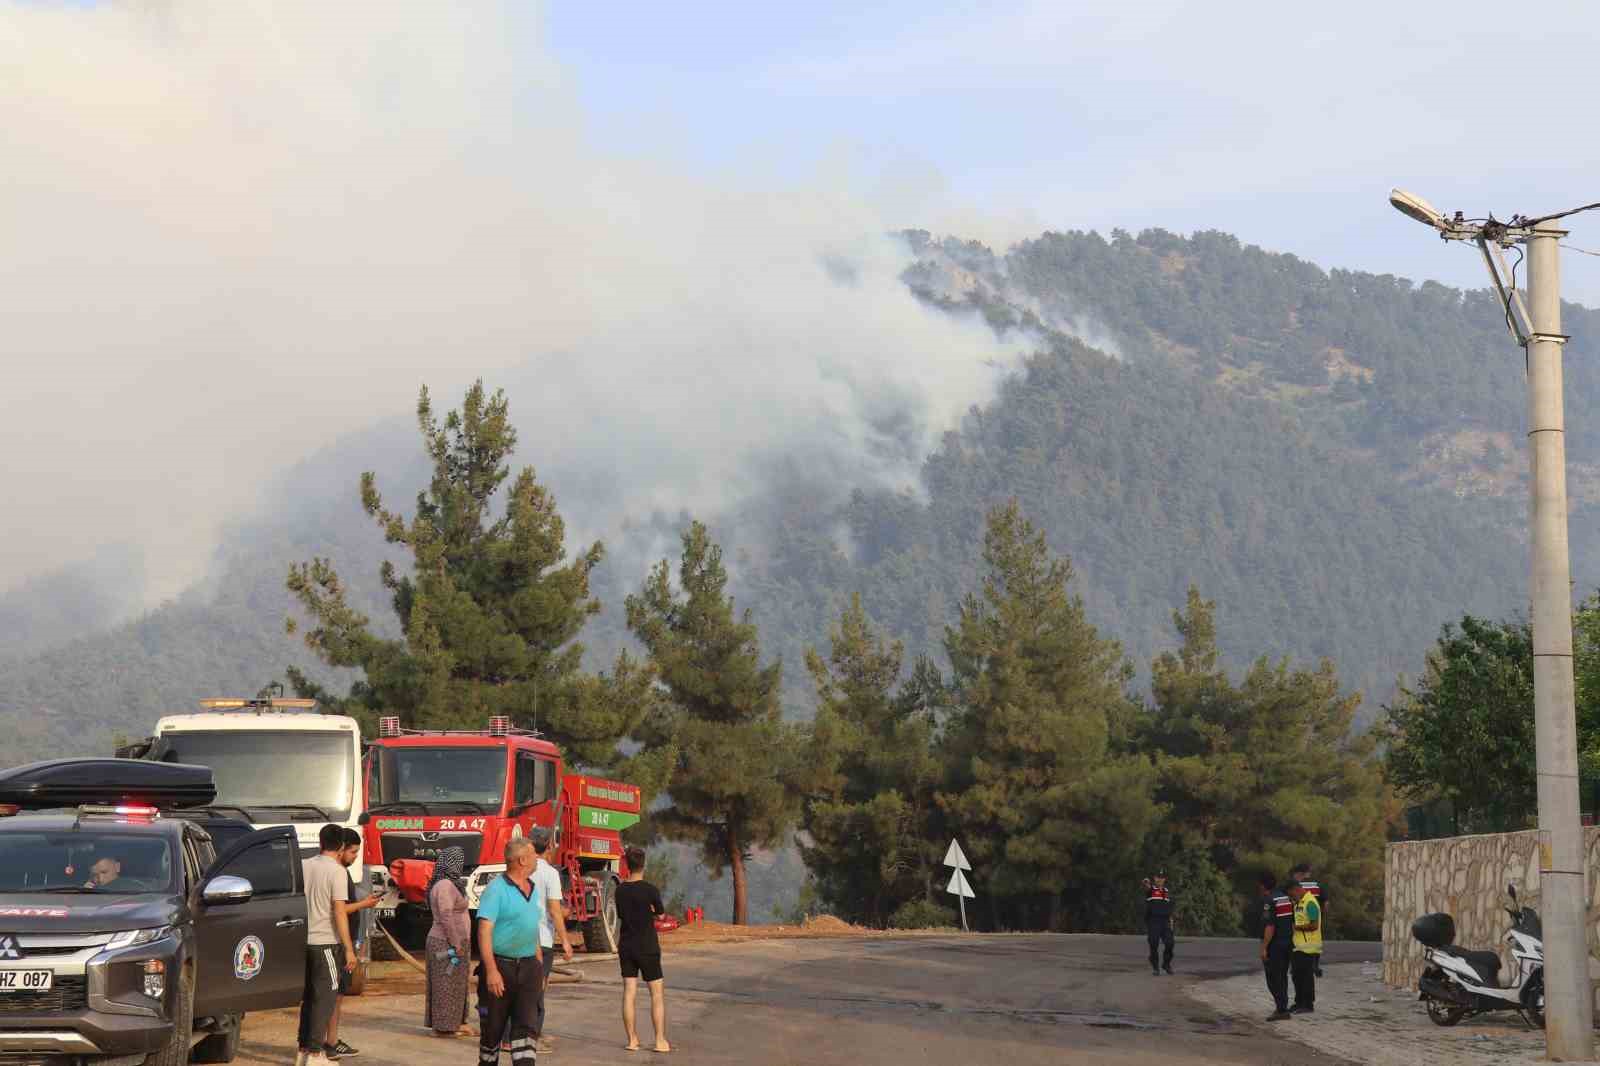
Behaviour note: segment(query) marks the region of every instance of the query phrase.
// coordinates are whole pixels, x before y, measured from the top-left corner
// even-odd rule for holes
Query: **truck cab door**
[[[294,827],[284,826],[247,834],[223,850],[202,877],[193,897],[197,962],[195,994],[195,1016],[250,1012],[292,1006],[301,1000],[306,954],[306,903],[301,863]],[[247,896],[237,881],[223,879],[243,879],[251,887]]]

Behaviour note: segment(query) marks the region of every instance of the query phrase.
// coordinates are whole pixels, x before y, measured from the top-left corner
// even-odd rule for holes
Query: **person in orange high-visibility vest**
[[[1167,885],[1166,870],[1157,870],[1153,877],[1143,882],[1146,896],[1145,913],[1149,951],[1149,959],[1153,975],[1159,975],[1163,970],[1171,975],[1175,941],[1171,920],[1173,905],[1172,895]],[[1158,967],[1158,947],[1162,949]]]

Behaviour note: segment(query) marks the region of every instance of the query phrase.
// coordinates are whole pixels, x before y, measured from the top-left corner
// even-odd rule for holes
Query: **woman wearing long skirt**
[[[449,847],[442,850],[437,860],[427,894],[433,922],[426,939],[427,989],[424,1024],[440,1036],[467,1036],[472,1034],[467,1024],[471,923],[462,879],[464,871],[464,850],[459,847]]]

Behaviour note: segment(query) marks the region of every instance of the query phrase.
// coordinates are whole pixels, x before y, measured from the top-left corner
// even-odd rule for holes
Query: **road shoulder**
[[[1515,1014],[1504,1014],[1464,1020],[1456,1027],[1444,1028],[1431,1023],[1413,991],[1394,990],[1380,983],[1377,963],[1326,964],[1324,978],[1317,983],[1316,1013],[1273,1024],[1265,1020],[1272,1007],[1263,976],[1257,974],[1197,982],[1188,989],[1193,998],[1219,1012],[1308,1047],[1349,1060],[1381,1066],[1457,1066],[1461,1064],[1524,1066],[1545,1062],[1543,1031],[1530,1031]]]

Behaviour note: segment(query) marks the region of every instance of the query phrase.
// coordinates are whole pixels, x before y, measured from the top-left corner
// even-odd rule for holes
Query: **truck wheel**
[[[353,996],[361,996],[366,989],[368,977],[369,963],[363,961],[358,963],[354,972],[350,975],[344,995]]]
[[[601,883],[598,913],[583,925],[583,937],[586,951],[593,954],[617,953],[620,937],[620,920],[616,906],[616,880],[607,876]]]
[[[175,992],[173,1012],[173,1032],[167,1046],[159,1051],[145,1057],[145,1066],[183,1066],[188,1063],[193,1026],[193,989],[189,971],[185,968],[181,973],[179,985]]]
[[[243,1013],[229,1017],[226,1030],[205,1037],[195,1045],[190,1055],[190,1063],[230,1063],[237,1057],[242,1031]]]

